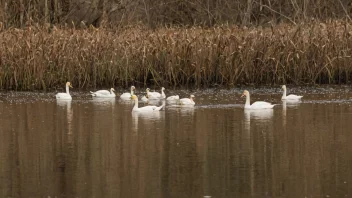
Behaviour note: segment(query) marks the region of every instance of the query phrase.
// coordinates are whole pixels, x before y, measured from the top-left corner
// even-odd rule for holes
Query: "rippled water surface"
[[[257,111],[243,111],[244,99],[239,96],[244,89],[218,90],[213,89],[188,91],[182,90],[171,91],[166,90],[166,94],[178,94],[185,98],[190,92],[196,96],[196,106],[192,108],[181,108],[167,105],[163,111],[151,114],[130,113],[134,103],[115,100],[94,100],[84,92],[73,92],[73,101],[57,102],[54,98],[55,93],[0,92],[0,197],[154,197],[201,197],[208,196],[213,198],[236,197],[352,197],[352,89],[346,86],[314,87],[304,88],[296,87],[287,91],[305,95],[301,103],[284,103],[280,100],[281,92],[279,88],[249,88],[252,101],[263,100],[278,104],[273,110]]]

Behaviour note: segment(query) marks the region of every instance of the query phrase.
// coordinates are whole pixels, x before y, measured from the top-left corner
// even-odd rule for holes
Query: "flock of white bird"
[[[157,100],[166,99],[166,101],[170,103],[174,103],[180,105],[189,105],[194,106],[195,104],[194,100],[195,96],[191,94],[189,98],[184,98],[180,99],[178,95],[170,96],[166,98],[166,96],[164,92],[165,88],[163,86],[161,89],[161,93],[157,92],[151,92],[149,88],[146,89],[146,95],[141,98],[142,101]],[[134,106],[132,111],[141,111],[145,112],[160,111],[163,107],[163,105],[159,106],[150,106],[138,107],[138,97],[134,93],[136,88],[132,85],[129,93],[123,93],[120,97],[120,99],[125,100],[134,100]],[[246,97],[246,100],[244,108],[247,109],[272,109],[275,105],[268,102],[261,101],[257,101],[251,104],[250,103],[250,96],[249,92],[245,89],[241,97]],[[115,98],[116,96],[114,88],[109,89],[111,90],[101,90],[94,92],[91,91],[90,93],[92,97],[103,98]],[[66,93],[60,93],[56,94],[56,100],[73,100],[69,92],[69,88],[73,88],[70,82],[66,82]],[[293,101],[298,101],[304,96],[295,95],[291,94],[286,96],[287,90],[285,85],[284,85],[282,86],[283,92],[282,100]]]

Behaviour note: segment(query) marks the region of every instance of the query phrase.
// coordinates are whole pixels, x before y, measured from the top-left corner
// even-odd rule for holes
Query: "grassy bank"
[[[96,29],[92,28],[83,30],[65,29],[54,29],[50,34],[45,27],[32,27],[24,29],[9,29],[0,33],[0,89],[28,90],[53,88],[58,86],[62,87],[66,81],[70,81],[78,88],[120,86],[127,87],[133,84],[137,86],[151,85],[174,86],[201,86],[248,84],[280,84],[349,83],[352,76],[352,60],[351,56],[352,38],[352,24],[341,21],[335,21],[328,23],[314,23],[294,26],[284,25],[266,28],[246,29],[226,26],[207,29],[201,28],[166,28],[153,31],[141,28],[129,28],[124,30],[114,31],[110,29]]]

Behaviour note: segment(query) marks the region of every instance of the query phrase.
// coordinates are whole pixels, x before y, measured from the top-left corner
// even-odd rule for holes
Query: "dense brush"
[[[133,84],[139,86],[155,85],[172,86],[202,86],[248,84],[282,84],[291,83],[295,84],[310,83],[348,83],[352,77],[351,54],[352,41],[351,36],[351,24],[343,21],[335,21],[327,23],[316,23],[297,25],[282,25],[274,27],[248,29],[229,26],[223,26],[211,28],[161,28],[153,31],[138,27],[115,31],[103,28],[99,29],[91,28],[83,30],[53,28],[51,33],[44,27],[33,26],[25,29],[8,29],[0,33],[0,89],[31,90],[45,89],[60,86],[69,80],[78,88],[123,86],[127,87]]]

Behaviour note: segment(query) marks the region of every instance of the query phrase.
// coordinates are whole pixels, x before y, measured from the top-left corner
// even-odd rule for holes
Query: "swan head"
[[[190,95],[191,100],[192,99],[196,97],[194,95]]]
[[[131,89],[134,90],[135,90],[135,86],[131,86]]]
[[[246,90],[244,90],[243,95],[242,93],[241,97],[245,97],[246,95],[246,98],[249,94],[250,93]]]
[[[109,89],[113,92],[115,92],[115,89],[113,88]]]
[[[67,82],[66,85],[68,87],[73,88],[70,82]]]
[[[282,89],[285,90],[286,90],[286,85],[282,85]]]
[[[148,88],[147,87],[146,92],[149,92],[151,90]]]
[[[137,100],[139,98],[135,95],[132,95],[131,98],[133,100]]]
[[[166,89],[163,87],[160,89],[163,91]]]

